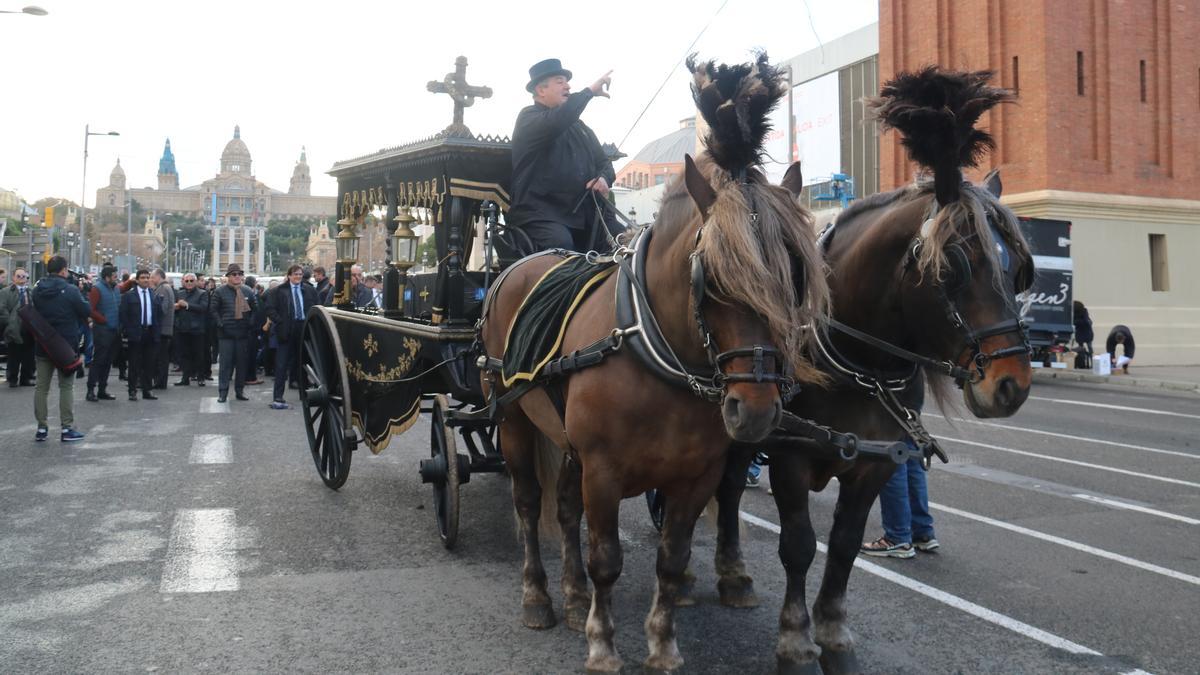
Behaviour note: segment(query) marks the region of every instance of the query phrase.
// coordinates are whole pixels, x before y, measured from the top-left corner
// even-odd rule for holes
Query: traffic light
[[[54,215],[55,207],[51,206],[45,209],[45,216],[43,222],[43,227],[50,228],[54,226]]]

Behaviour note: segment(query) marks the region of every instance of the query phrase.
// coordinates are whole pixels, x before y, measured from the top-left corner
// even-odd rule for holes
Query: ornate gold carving
[[[373,333],[369,333],[363,343],[363,347],[368,357],[369,358],[379,351],[379,345],[374,336]]]
[[[396,357],[395,365],[390,367],[383,363],[379,363],[375,372],[368,372],[359,361],[347,360],[347,373],[354,380],[385,384],[396,382],[408,374],[412,367],[421,346],[420,341],[405,335],[401,344],[405,351]]]

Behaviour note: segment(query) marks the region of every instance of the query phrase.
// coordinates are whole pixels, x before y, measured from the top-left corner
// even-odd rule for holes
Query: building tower
[[[179,190],[179,177],[176,170],[174,157],[171,149],[169,137],[165,143],[164,151],[159,163],[158,178],[158,190]]]
[[[126,186],[126,175],[120,163],[120,159],[118,158],[117,162],[110,174],[109,188],[124,190]]]
[[[247,147],[240,137],[240,126],[235,125],[233,138],[227,144],[222,153],[220,163],[221,167],[220,174],[238,174],[248,176],[253,175],[251,169],[251,157]]]
[[[288,192],[289,195],[307,196],[311,196],[311,181],[310,170],[306,160],[306,152],[303,145],[300,157],[294,168]]]

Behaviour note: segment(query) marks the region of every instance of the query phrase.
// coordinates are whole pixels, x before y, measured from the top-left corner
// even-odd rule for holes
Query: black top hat
[[[563,68],[559,59],[552,58],[541,61],[533,65],[529,70],[530,80],[526,87],[527,92],[532,93],[537,84],[542,80],[553,76],[562,75],[569,81],[572,77],[571,71]]]

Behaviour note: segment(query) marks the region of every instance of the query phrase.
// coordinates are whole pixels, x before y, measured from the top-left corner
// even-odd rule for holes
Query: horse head
[[[693,96],[709,127],[705,140],[706,150],[696,161],[686,157],[684,177],[667,191],[654,226],[670,243],[661,263],[674,279],[685,279],[690,299],[686,307],[663,308],[674,315],[677,334],[701,337],[698,346],[692,337],[685,357],[708,359],[722,388],[721,407],[727,432],[737,441],[759,441],[780,423],[784,395],[796,380],[810,381],[822,378],[803,356],[804,324],[823,314],[828,294],[821,263],[812,240],[812,218],[783,189],[770,185],[757,167],[769,126],[768,115],[787,89],[786,78],[761,55],[755,62],[731,66],[687,60],[694,77]]]
[[[978,118],[992,106],[1011,100],[1011,92],[987,85],[991,72],[950,72],[931,67],[915,73],[903,73],[885,85],[873,105],[883,124],[899,130],[912,158],[933,172],[933,180],[915,186],[913,208],[924,209],[899,228],[905,247],[897,277],[902,287],[901,312],[925,348],[957,366],[952,374],[963,390],[966,405],[978,417],[1005,417],[1014,413],[1027,398],[1032,379],[1027,331],[1015,295],[1031,285],[1034,271],[1031,253],[1012,212],[999,202],[1000,181],[996,175],[988,176],[987,189],[962,181],[962,168],[973,166],[995,144],[989,134],[974,127]]]

